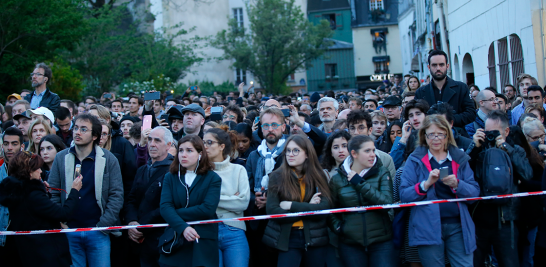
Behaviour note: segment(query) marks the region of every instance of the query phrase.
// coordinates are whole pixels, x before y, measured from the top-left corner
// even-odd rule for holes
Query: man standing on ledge
[[[50,68],[44,63],[38,63],[35,67],[34,71],[30,74],[32,81],[32,87],[36,89],[32,94],[28,94],[23,98],[30,103],[31,109],[36,109],[39,107],[45,107],[52,111],[51,112],[55,113],[56,109],[60,106],[60,98],[57,94],[53,93],[47,88],[47,84],[51,82],[52,76],[52,72]]]

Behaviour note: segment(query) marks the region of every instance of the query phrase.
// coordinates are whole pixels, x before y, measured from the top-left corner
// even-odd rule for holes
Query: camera
[[[488,143],[490,147],[495,147],[496,141],[496,139],[499,135],[500,137],[500,132],[498,130],[494,130],[492,131],[486,131],[484,132],[486,136],[484,141],[487,145]]]

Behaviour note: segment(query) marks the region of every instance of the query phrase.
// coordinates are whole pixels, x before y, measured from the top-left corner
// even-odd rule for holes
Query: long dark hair
[[[537,151],[530,145],[525,136],[523,132],[519,126],[514,125],[509,127],[510,132],[506,139],[509,144],[513,144],[517,145],[521,147],[525,150],[527,157],[531,166],[539,166],[544,170],[545,165]]]
[[[313,194],[309,194],[306,192],[315,192],[315,188],[318,187],[321,193],[321,196],[325,197],[331,202],[331,196],[326,176],[319,163],[317,155],[312,144],[306,136],[300,135],[293,135],[288,138],[282,155],[286,155],[286,150],[290,142],[294,142],[306,153],[307,157],[303,164],[302,170],[303,180],[305,184],[305,189],[306,193],[303,202],[309,202]],[[276,183],[272,183],[269,188],[270,193],[279,195],[281,200],[301,202],[301,190],[298,181],[293,176],[292,169],[284,158],[283,162],[277,171],[280,172],[280,180]]]
[[[8,166],[9,175],[16,178],[20,180],[30,180],[30,174],[40,168],[41,168],[44,163],[43,159],[37,154],[31,152],[25,151],[20,151],[14,155],[10,162]]]
[[[387,135],[386,136],[386,140],[385,140],[388,147],[389,152],[393,145],[393,143],[390,138],[391,130],[394,125],[399,126],[402,131],[403,129],[403,124],[401,121],[397,120],[395,120],[395,121],[391,123],[392,124],[388,126],[386,131]]]
[[[59,152],[65,149],[66,149],[66,145],[65,145],[60,137],[54,134],[49,134],[42,138],[39,144],[39,148],[41,148],[42,143],[48,141],[46,142],[50,142],[55,148],[57,152]]]
[[[325,169],[329,171],[337,165],[335,159],[332,155],[331,149],[333,144],[334,140],[338,138],[343,138],[347,140],[348,143],[351,138],[351,136],[347,131],[343,130],[339,130],[341,131],[336,131],[331,134],[328,138],[324,146],[323,151],[323,155],[321,165],[323,169]]]
[[[180,165],[180,174],[183,175],[186,173],[187,169],[181,166],[179,162],[179,155],[178,151],[181,145],[187,142],[191,143],[198,153],[201,153],[201,157],[199,161],[199,165],[195,173],[200,175],[205,174],[209,171],[214,169],[214,163],[210,162],[204,148],[204,144],[202,139],[196,135],[188,135],[178,140],[177,154],[176,152],[174,160],[172,163],[169,170],[172,175],[177,175],[179,170]]]

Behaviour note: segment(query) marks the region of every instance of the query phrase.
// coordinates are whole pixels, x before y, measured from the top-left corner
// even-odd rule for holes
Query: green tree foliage
[[[71,49],[74,43],[85,34],[89,29],[84,18],[82,0],[0,0],[0,78],[1,94],[7,95],[13,92],[19,92],[21,88],[30,87],[30,82],[28,75],[33,69],[34,63],[44,61],[53,60],[57,49]]]
[[[81,90],[83,89],[83,85],[82,81],[83,77],[78,70],[71,67],[68,63],[61,59],[62,58],[57,57],[53,63],[49,64],[52,70],[53,79],[51,84],[50,89],[55,92],[59,95],[61,99],[79,99]]]
[[[309,66],[310,61],[322,55],[330,43],[324,39],[332,36],[332,32],[328,23],[324,19],[320,24],[315,26],[307,20],[300,7],[295,5],[295,0],[257,0],[251,4],[247,5],[247,9],[250,23],[250,29],[241,29],[235,19],[230,20],[230,29],[219,32],[212,44],[216,47],[224,51],[224,57],[218,59],[235,59],[234,67],[250,71],[257,78],[259,82],[268,92],[281,93],[286,90],[286,83],[288,76],[297,70]]]
[[[185,76],[191,66],[202,61],[202,57],[193,50],[198,47],[199,38],[193,38],[189,40],[181,40],[180,36],[189,33],[179,25],[151,34],[138,29],[139,21],[134,21],[131,14],[125,4],[111,9],[107,6],[90,12],[94,15],[87,20],[92,30],[77,43],[75,49],[64,54],[65,58],[80,71],[84,77],[86,85],[92,85],[94,90],[84,90],[98,96],[103,92],[111,90],[124,82],[141,82],[148,81],[160,75],[164,75],[174,81]],[[167,32],[174,32],[174,34],[167,34]]]

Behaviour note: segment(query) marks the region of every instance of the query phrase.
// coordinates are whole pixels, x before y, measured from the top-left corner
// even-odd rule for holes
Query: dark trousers
[[[14,238],[16,238],[16,236],[6,236],[6,242],[5,246],[0,246],[0,266],[13,266],[15,267],[22,266],[22,264],[20,260],[20,256],[18,253],[17,246],[16,246]]]
[[[517,245],[518,235],[517,227],[513,226],[514,236],[512,248],[512,230],[511,223],[508,222],[501,225],[501,230],[497,227],[487,228],[476,227],[476,238],[477,248],[474,254],[474,266],[477,267],[485,266],[485,261],[491,253],[491,249],[493,246],[494,253],[500,267],[519,267],[518,249]]]
[[[277,266],[278,250],[272,248],[263,244],[262,240],[268,220],[263,220],[259,221],[255,221],[251,222],[247,225],[247,229],[245,233],[249,244],[250,256],[249,267],[273,267]],[[250,223],[255,223],[255,227],[250,227]]]
[[[399,266],[399,254],[397,249],[396,249],[392,240],[380,243],[370,245],[366,247],[359,245],[349,245],[340,240],[339,245],[339,250],[340,256],[345,267],[351,267],[355,266],[364,267],[394,267]]]
[[[308,267],[322,267],[326,266],[326,256],[328,252],[328,246],[312,247],[305,247],[306,242],[305,241],[304,230],[292,229],[290,234],[289,245],[289,251],[280,251],[279,254],[277,267],[299,267],[303,259],[303,266]]]

